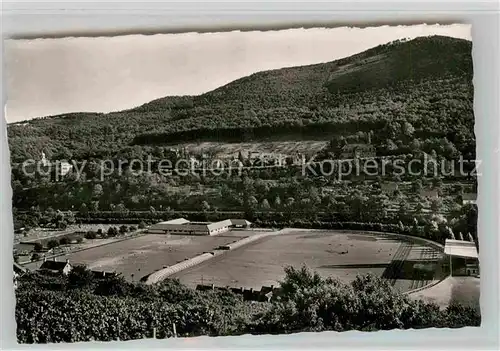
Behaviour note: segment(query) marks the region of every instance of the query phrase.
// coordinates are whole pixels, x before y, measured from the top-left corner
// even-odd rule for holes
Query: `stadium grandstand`
[[[183,218],[178,218],[172,220],[161,222],[151,226],[148,230],[148,233],[155,234],[170,234],[193,235],[215,235],[226,232],[234,228],[247,228],[251,226],[250,222],[244,219],[228,219],[217,222],[192,222]]]

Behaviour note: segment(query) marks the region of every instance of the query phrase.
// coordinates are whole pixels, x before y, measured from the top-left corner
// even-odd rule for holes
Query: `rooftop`
[[[449,239],[446,239],[444,252],[446,255],[453,256],[472,258],[478,258],[478,254],[476,246],[474,242],[465,241]]]
[[[424,197],[435,197],[439,196],[439,189],[435,188],[422,188],[420,191],[420,195]]]
[[[246,226],[250,226],[252,223],[244,219],[230,219],[232,225],[241,226],[241,225]]]
[[[375,148],[372,146],[374,145],[368,144],[356,143],[358,144],[348,144],[344,145],[342,149],[345,151],[351,151],[355,149],[371,149]]]

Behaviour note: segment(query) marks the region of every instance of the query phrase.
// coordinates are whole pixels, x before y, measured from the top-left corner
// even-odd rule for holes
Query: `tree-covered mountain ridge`
[[[271,140],[329,139],[333,136],[349,136],[360,131],[385,132],[396,124],[410,123],[420,137],[447,138],[461,153],[475,148],[473,129],[472,43],[466,40],[440,36],[432,36],[406,40],[401,40],[378,46],[355,55],[331,62],[259,72],[242,78],[202,95],[161,98],[132,109],[113,113],[74,113],[36,119],[23,123],[9,124],[8,129],[12,160],[17,161],[36,156],[43,150],[53,157],[96,158],[113,156],[125,149],[133,147],[154,147],[190,141],[220,141],[225,142]]]

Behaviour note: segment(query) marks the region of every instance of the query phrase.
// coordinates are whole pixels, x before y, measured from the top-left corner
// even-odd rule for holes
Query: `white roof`
[[[158,223],[156,224],[182,224],[189,223],[189,221],[183,218],[176,218],[171,220]]]
[[[444,252],[446,255],[473,258],[478,258],[478,254],[477,249],[474,242],[464,241],[458,240],[446,239],[445,244]]]
[[[234,225],[241,226],[248,226],[252,223],[244,219],[228,219],[216,222],[191,222],[183,218],[178,218],[169,221],[159,222],[149,228],[152,230],[183,230],[181,229],[190,230],[209,230],[211,231],[220,229],[224,227],[229,227]]]

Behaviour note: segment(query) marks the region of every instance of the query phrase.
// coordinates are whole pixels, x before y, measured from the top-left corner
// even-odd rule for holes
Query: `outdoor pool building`
[[[169,234],[192,235],[215,235],[223,233],[235,228],[247,228],[252,224],[244,219],[228,219],[217,222],[192,222],[183,218],[179,218],[168,221],[158,223],[152,226],[148,229],[148,233],[155,234]]]

